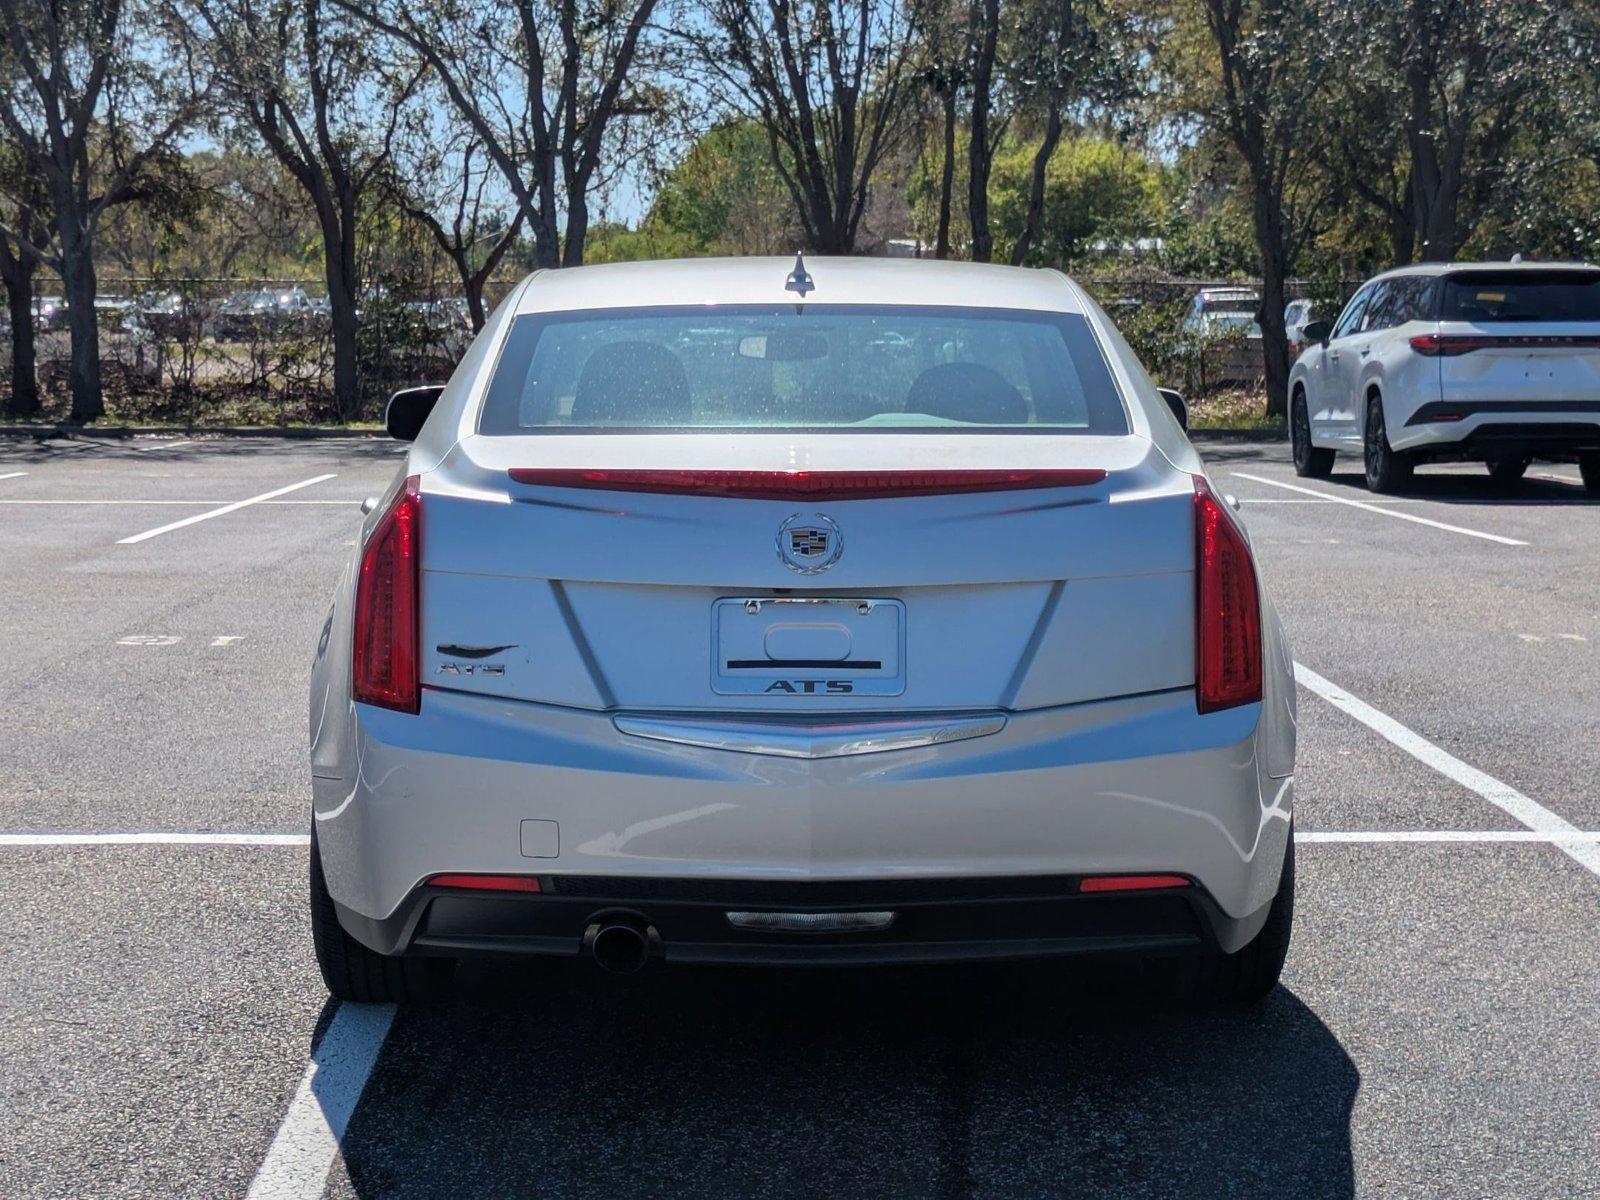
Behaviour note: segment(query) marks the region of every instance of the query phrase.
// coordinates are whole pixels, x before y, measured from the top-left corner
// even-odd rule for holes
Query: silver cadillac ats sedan
[[[435,988],[457,958],[478,954],[586,955],[615,972],[664,962],[824,965],[976,961],[1122,951],[1171,957],[1204,998],[1251,1001],[1275,985],[1291,935],[1295,697],[1290,656],[1242,527],[1128,345],[1083,290],[1057,272],[918,261],[748,259],[612,265],[536,273],[511,292],[445,386],[397,393],[387,411],[391,433],[415,441],[387,493],[375,501],[321,632],[311,683],[312,933],[328,989],[342,999],[401,1002]]]

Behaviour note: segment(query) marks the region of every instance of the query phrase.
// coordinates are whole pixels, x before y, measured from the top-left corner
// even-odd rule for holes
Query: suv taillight
[[[1194,501],[1197,609],[1196,624],[1197,660],[1197,704],[1201,714],[1261,700],[1262,694],[1262,653],[1261,620],[1255,572],[1247,543],[1238,525],[1203,477],[1196,476]]]
[[[352,673],[352,697],[357,701],[415,714],[419,712],[419,585],[421,504],[419,476],[410,476],[382,514],[363,548],[355,598]]]

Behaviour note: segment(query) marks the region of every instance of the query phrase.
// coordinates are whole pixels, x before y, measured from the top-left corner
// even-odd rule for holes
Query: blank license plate
[[[904,692],[904,604],[899,600],[851,597],[768,597],[725,597],[714,602],[712,627],[712,688],[717,694],[791,696],[894,696]]]

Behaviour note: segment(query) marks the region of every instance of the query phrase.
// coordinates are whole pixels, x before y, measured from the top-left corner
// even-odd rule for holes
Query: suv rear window
[[[980,428],[1022,432],[1125,434],[1129,428],[1117,388],[1087,320],[1079,315],[1007,310],[788,304],[767,306],[643,308],[524,315],[513,321],[484,403],[478,430],[489,436],[546,432],[837,430],[943,431]]]
[[[1444,320],[1479,321],[1575,321],[1600,322],[1600,271],[1561,270],[1557,271],[1467,272],[1445,277],[1440,317]]]

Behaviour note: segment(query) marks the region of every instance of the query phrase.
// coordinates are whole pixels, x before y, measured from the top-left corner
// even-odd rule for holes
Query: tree
[[[915,77],[933,93],[939,103],[941,147],[936,209],[935,258],[949,258],[957,148],[958,109],[960,97],[968,82],[969,57],[965,8],[958,0],[922,0],[911,8],[911,17],[920,47],[921,64]]]
[[[358,275],[357,234],[361,203],[386,168],[405,87],[397,95],[375,85],[370,42],[365,29],[322,0],[191,0],[191,29],[221,64],[233,118],[251,130],[300,185],[314,210],[321,238],[332,334],[335,408],[343,420],[355,419],[361,409],[357,330]]]
[[[547,3],[531,0],[331,0],[415,55],[433,74],[449,101],[498,169],[517,206],[513,220],[529,219],[539,267],[582,264],[593,200],[637,148],[629,143],[629,117],[663,118],[665,99],[635,78],[641,53],[654,45],[651,18],[658,0],[633,0],[579,5],[576,0]]]
[[[1548,159],[1570,124],[1563,107],[1567,97],[1585,91],[1573,43],[1575,7],[1532,0],[1407,0],[1399,4],[1367,0],[1336,0],[1318,28],[1324,40],[1353,49],[1346,66],[1330,80],[1338,99],[1331,168],[1383,218],[1389,229],[1395,263],[1454,258],[1505,189],[1518,190],[1525,181],[1508,171],[1517,138],[1532,132]]]
[[[141,197],[162,172],[181,168],[172,145],[187,125],[204,90],[183,55],[168,54],[161,15],[145,0],[0,0],[0,35],[4,42],[6,79],[0,86],[0,125],[45,185],[55,241],[47,248],[22,228],[4,227],[11,240],[61,275],[69,310],[71,419],[90,422],[104,414],[95,299],[97,288],[94,251],[97,231],[109,208]]]
[[[517,205],[509,218],[491,191],[497,172],[484,150],[483,142],[469,131],[459,129],[441,143],[430,127],[432,111],[426,108],[397,148],[388,188],[397,205],[423,228],[457,271],[474,331],[482,329],[486,319],[484,287],[520,234],[527,209]]]
[[[999,0],[969,0],[968,49],[971,86],[968,147],[968,209],[971,232],[971,256],[974,262],[989,262],[993,254],[993,236],[989,218],[989,185],[994,157],[1009,119],[993,120],[995,69],[1000,20]]]
[[[1100,107],[1125,101],[1134,94],[1133,57],[1125,45],[1130,32],[1099,0],[1037,0],[1019,5],[1012,70],[1018,105],[1043,113],[1043,128],[1033,157],[1026,217],[1013,243],[1010,262],[1019,266],[1026,260],[1044,219],[1048,168],[1062,138],[1068,109],[1088,102]]]
[[[906,129],[911,101],[912,26],[899,0],[705,0],[702,18],[686,15],[683,33],[697,49],[696,65],[707,74],[724,104],[738,112],[748,100],[768,140],[771,161],[794,203],[807,248],[827,255],[853,252],[874,174]]]
[[[51,226],[47,183],[28,156],[16,145],[0,146],[0,280],[6,289],[11,348],[11,390],[6,405],[7,415],[24,418],[37,416],[41,408],[37,378],[34,318],[35,277],[41,262],[41,248],[51,245]]]
[[[788,192],[771,159],[765,134],[758,123],[747,119],[713,127],[693,144],[684,158],[665,174],[644,224],[646,228],[673,231],[687,236],[700,253],[718,252],[738,255],[777,254],[793,250],[798,233]]]
[[[1171,59],[1192,52],[1196,59],[1169,68],[1174,78],[1187,83],[1189,108],[1238,156],[1248,194],[1262,284],[1262,300],[1257,316],[1262,333],[1268,416],[1283,417],[1287,411],[1288,346],[1284,317],[1286,284],[1299,251],[1315,233],[1327,191],[1327,176],[1318,170],[1319,142],[1330,121],[1317,105],[1337,60],[1331,42],[1302,34],[1317,27],[1315,15],[1293,0],[1203,0],[1203,29],[1197,34],[1184,26],[1185,11],[1181,5],[1160,51]]]
[[[1139,152],[1088,136],[1064,140],[1048,160],[1043,188],[1037,186],[1038,145],[1019,144],[1002,152],[996,159],[992,189],[995,223],[1003,242],[1009,244],[1013,264],[1071,264],[1096,255],[1098,242],[1120,251],[1121,244],[1155,233],[1161,201],[1160,170]]]

